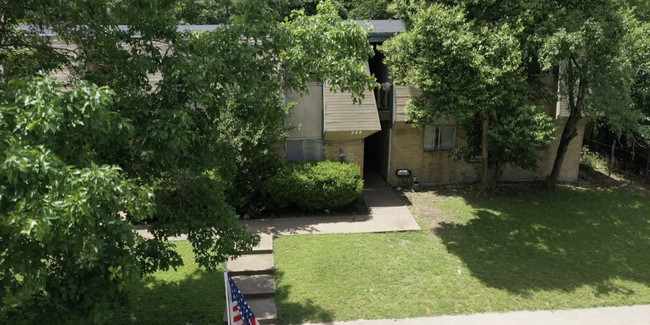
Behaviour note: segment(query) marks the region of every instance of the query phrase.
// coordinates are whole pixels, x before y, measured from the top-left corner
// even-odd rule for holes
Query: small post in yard
[[[226,303],[227,325],[231,325],[232,321],[232,312],[231,301],[232,303],[230,287],[228,279],[227,266],[227,262],[223,262],[224,283],[225,287]]]
[[[650,179],[650,141],[647,142],[647,146],[646,163],[646,171],[645,175],[647,179]]]
[[[608,177],[611,177],[612,170],[615,157],[616,139],[613,142],[611,152],[608,171]]]

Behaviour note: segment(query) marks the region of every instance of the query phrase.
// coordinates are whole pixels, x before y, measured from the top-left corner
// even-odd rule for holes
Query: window
[[[454,148],[455,144],[455,126],[433,125],[429,125],[424,127],[424,150],[449,150]]]
[[[323,154],[323,144],[321,139],[308,139],[296,140],[286,139],[286,158],[287,162],[310,161],[318,161],[322,160]]]

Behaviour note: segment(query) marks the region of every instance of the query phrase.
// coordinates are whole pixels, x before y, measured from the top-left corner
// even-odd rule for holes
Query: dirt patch
[[[435,228],[441,223],[453,223],[457,221],[457,219],[451,211],[446,211],[439,208],[438,203],[447,198],[435,191],[425,191],[423,192],[406,192],[405,194],[411,204],[410,209],[413,214],[417,217],[422,228]]]

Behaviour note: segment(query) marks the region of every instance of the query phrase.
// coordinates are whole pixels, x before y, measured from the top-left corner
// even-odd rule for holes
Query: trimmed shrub
[[[267,208],[275,211],[293,208],[306,211],[331,210],[346,206],[361,197],[363,188],[363,181],[360,174],[359,166],[353,163],[329,161],[321,161],[319,162],[293,163],[284,165],[279,171],[266,182],[265,187]]]

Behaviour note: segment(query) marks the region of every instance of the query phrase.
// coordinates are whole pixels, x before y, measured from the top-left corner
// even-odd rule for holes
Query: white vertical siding
[[[406,121],[406,112],[405,108],[408,103],[413,96],[418,96],[419,92],[414,86],[408,85],[395,85],[395,117],[395,121]]]
[[[295,92],[287,92],[286,95],[287,102],[294,102],[298,103],[293,108],[289,116],[286,120],[286,126],[292,128],[289,132],[289,138],[314,138],[323,136],[323,95],[322,84],[308,84],[309,93],[301,95]]]

